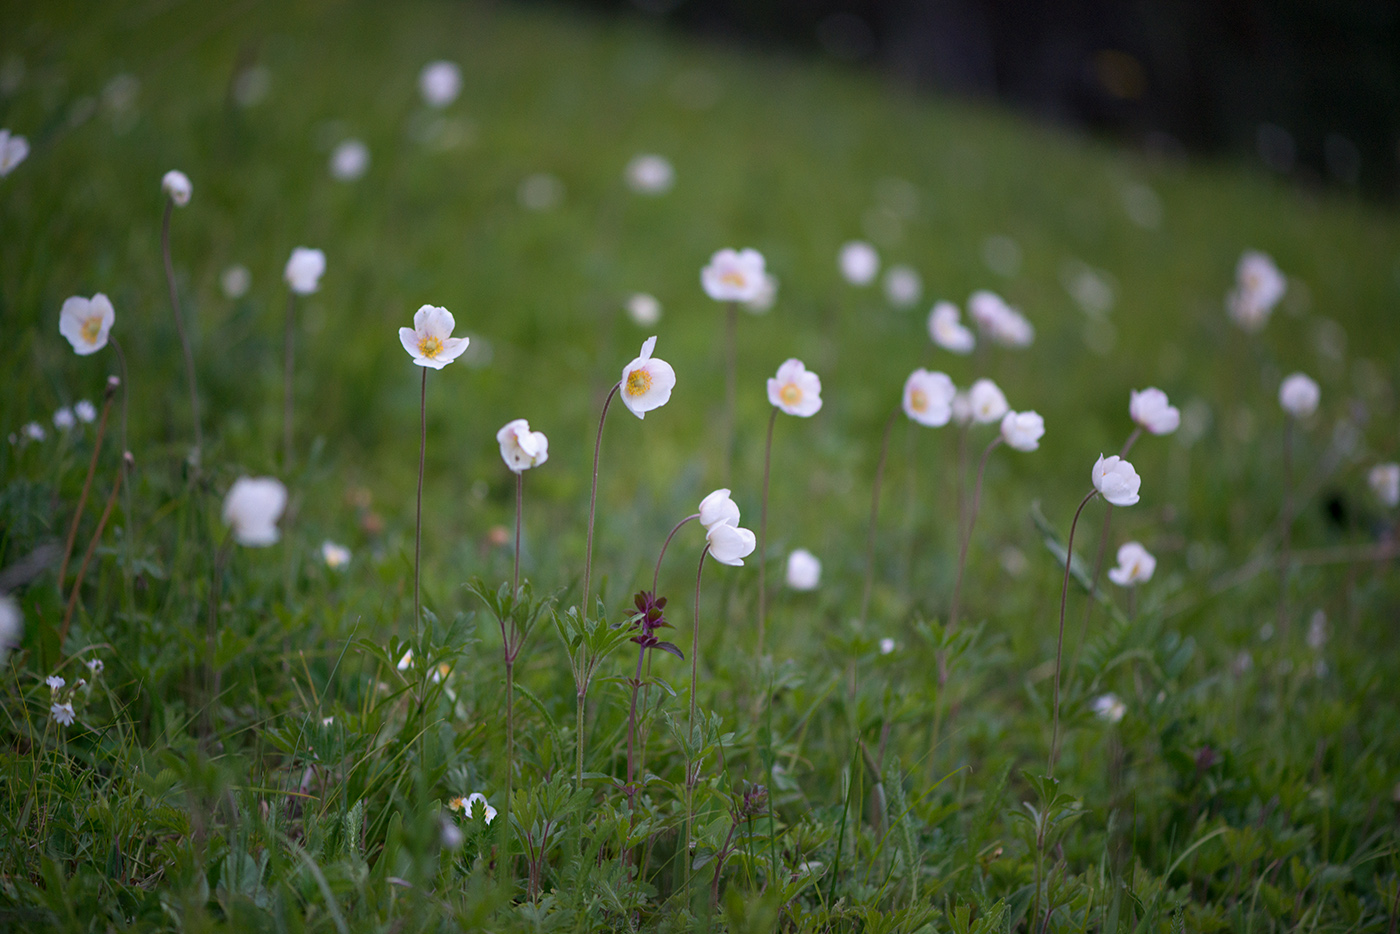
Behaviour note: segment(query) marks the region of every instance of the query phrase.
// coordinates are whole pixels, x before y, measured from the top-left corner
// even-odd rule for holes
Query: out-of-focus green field
[[[508,580],[515,491],[493,436],[517,416],[550,436],[550,461],[526,476],[524,575],[562,607],[578,603],[594,434],[603,397],[649,334],[678,374],[672,401],[640,422],[616,406],[603,431],[595,569],[613,623],[622,621],[669,528],[726,479],[749,527],[757,527],[768,412],[763,380],[794,355],[822,377],[822,412],[776,422],[769,513],[770,660],[755,657],[756,569],[709,568],[702,600],[701,699],[735,736],[707,762],[700,851],[720,847],[742,779],[769,785],[777,805],[773,836],[760,818],[724,874],[721,900],[728,929],[859,930],[956,930],[957,906],[976,906],[974,930],[1038,929],[1049,897],[1052,930],[1380,930],[1396,919],[1397,585],[1394,561],[1347,560],[1395,536],[1395,520],[1366,486],[1367,469],[1398,454],[1400,226],[1392,210],[1277,183],[1241,167],[1147,156],[826,64],[685,40],[631,19],[587,19],[554,7],[481,3],[6,5],[0,12],[0,125],[29,137],[33,152],[0,183],[0,430],[44,422],[47,442],[0,445],[0,568],[65,535],[91,456],[92,428],[67,436],[49,424],[57,407],[100,397],[113,352],[78,358],[56,328],[64,298],[106,292],[129,367],[132,492],[117,507],[65,646],[56,644],[63,609],[51,570],[17,590],[27,632],[5,675],[0,920],[23,927],[231,927],[241,930],[470,926],[626,930],[706,925],[711,859],[688,896],[676,856],[684,759],[660,718],[650,722],[640,884],[625,859],[628,799],[601,775],[625,778],[631,644],[605,662],[589,700],[588,780],[543,868],[544,902],[531,906],[521,859],[510,907],[503,866],[476,835],[456,860],[436,848],[442,801],[477,789],[503,804],[500,634],[463,582]],[[1079,670],[1068,671],[1060,790],[1085,808],[1035,876],[1036,838],[1012,817],[1045,767],[1062,561],[1031,517],[1038,510],[1062,542],[1095,460],[1127,438],[1129,390],[1160,386],[1185,413],[1182,431],[1136,444],[1142,503],[1114,512],[1111,544],[1140,539],[1160,561],[1134,608],[1108,583]],[[871,614],[858,626],[870,494],[883,424],[915,366],[997,379],[1015,409],[1039,410],[1048,428],[1039,452],[994,452],[968,564],[963,632],[944,692],[932,674],[957,562],[957,431],[896,422],[885,479]],[[460,361],[429,375],[423,602],[444,624],[419,640],[456,666],[447,685],[410,685],[363,643],[411,638],[419,377],[396,335],[422,303],[447,306],[474,344]],[[575,689],[552,625],[542,624],[518,666],[516,793],[573,776]],[[215,738],[202,731],[205,615],[223,491],[243,473],[280,475],[293,497],[284,545],[235,551],[223,575]],[[700,290],[699,269],[722,246],[759,248],[781,285],[772,311],[739,319],[737,432],[732,473],[725,474],[723,309]],[[1035,345],[955,357],[929,342],[928,307],[984,287],[1000,292],[1035,324]],[[1287,631],[1274,628],[1279,581],[1271,563],[1284,486],[1279,380],[1300,369],[1320,382],[1322,407],[1293,433],[1297,515]],[[200,379],[206,441],[200,475],[185,470],[191,419],[160,252],[161,174],[186,171],[195,195],[172,219],[172,256]],[[326,251],[321,291],[297,304],[297,467],[280,466],[285,260],[295,245]],[[1289,292],[1262,334],[1245,335],[1224,311],[1240,253],[1266,250],[1289,277]],[[853,238],[921,274],[924,297],[909,310],[841,279],[835,256]],[[50,724],[44,675],[99,654],[107,669],[72,728]],[[686,659],[698,531],[680,533],[660,578]],[[649,701],[684,721],[690,665],[659,655]],[[423,104],[418,70],[439,57],[461,64],[462,96],[441,111]],[[629,191],[623,168],[644,151],[670,159],[677,181],[660,197]],[[798,546],[823,560],[821,589],[805,595],[782,588],[784,556]],[[331,177],[331,151],[349,137],[368,144],[369,171],[353,182]],[[117,460],[107,449],[78,543],[91,536]],[[1075,551],[1092,566],[1103,512],[1096,503],[1081,521]],[[634,291],[660,299],[660,323],[640,328],[623,308]],[[1110,689],[1127,702],[1121,724],[1095,719],[1088,703]],[[234,263],[252,272],[247,295],[230,299],[219,282]],[[1067,647],[1079,636],[1086,593],[1071,583]],[[324,538],[353,549],[344,572],[321,565]],[[559,197],[545,210],[523,206],[531,181]],[[973,429],[973,460],[993,434]]]

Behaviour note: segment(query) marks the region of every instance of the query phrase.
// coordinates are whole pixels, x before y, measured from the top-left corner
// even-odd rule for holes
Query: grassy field
[[[1400,225],[1392,210],[1280,184],[1239,167],[1144,156],[972,105],[923,96],[829,64],[683,41],[638,21],[585,19],[543,4],[161,4],[0,4],[0,125],[29,138],[29,158],[0,180],[0,434],[0,578],[25,620],[0,682],[0,929],[27,930],[1394,931],[1400,908],[1400,729],[1396,515],[1367,486],[1370,467],[1398,457]],[[705,566],[697,646],[691,638],[700,529],[679,531],[658,577],[682,660],[653,651],[641,668],[630,620],[670,528],[722,484],[758,529],[770,411],[763,381],[794,356],[822,378],[822,411],[774,422],[767,547],[768,631],[758,650],[758,568]],[[1013,406],[1045,416],[1040,450],[992,452],[962,588],[962,624],[946,625],[959,562],[959,504],[995,427],[973,426],[960,469],[960,429],[893,421],[875,538],[872,599],[862,615],[871,498],[884,426],[912,369],[998,382]],[[1122,541],[1141,540],[1159,564],[1132,597],[1102,577],[1092,618],[1086,611],[1105,504],[1084,509],[1069,588],[1059,758],[1049,772],[1064,543],[1096,458],[1127,439],[1129,390],[1160,386],[1184,414],[1179,432],[1136,442],[1142,502],[1113,512],[1105,569]],[[55,409],[101,398],[115,350],[78,357],[57,329],[65,298],[108,294],[126,364],[64,582],[57,565],[88,476],[97,427],[55,428]],[[602,433],[593,583],[602,619],[579,623],[593,447],[604,397],[648,335],[678,375],[671,402],[639,421],[615,404]],[[726,463],[725,309],[700,289],[700,269],[720,247],[756,247],[781,285],[770,312],[739,315],[733,457]],[[413,611],[420,375],[396,337],[423,303],[446,306],[473,344],[458,362],[427,375],[421,623]],[[1031,319],[1035,344],[954,356],[929,341],[928,308],[992,288]],[[226,490],[242,475],[279,476],[291,497],[275,547],[230,547],[220,512]],[[296,245],[326,251],[320,290],[295,302],[295,458],[282,461],[284,262]],[[198,377],[204,446],[191,464],[192,414],[161,253],[162,174],[176,167],[193,179],[193,199],[171,215],[171,261]],[[1260,334],[1232,325],[1224,301],[1244,250],[1265,250],[1288,276],[1288,292]],[[525,474],[521,603],[510,605],[516,487],[494,437],[514,417],[549,435],[549,461]],[[909,309],[841,278],[837,251],[855,238],[922,276],[923,297]],[[436,58],[462,66],[461,97],[437,110],[419,97],[419,69]],[[1321,384],[1321,407],[1286,430],[1278,384],[1296,370]],[[623,169],[645,151],[674,164],[675,188],[658,196],[630,191]],[[823,561],[818,590],[783,586],[785,556],[800,546]],[[371,154],[362,178],[333,178],[332,151],[353,137]],[[571,661],[596,653],[581,737]],[[507,678],[499,619],[533,626]],[[660,299],[660,322],[639,327],[624,308],[635,291]],[[490,823],[448,805],[475,791],[506,817]],[[136,462],[102,525],[124,443]],[[65,606],[89,540],[97,541],[67,627]],[[687,729],[695,652],[703,732]],[[231,298],[221,280],[237,264],[252,286]],[[327,567],[324,540],[350,547],[348,566]],[[1116,722],[1093,711],[1109,691],[1125,705]],[[58,724],[50,705],[71,696],[76,722]]]

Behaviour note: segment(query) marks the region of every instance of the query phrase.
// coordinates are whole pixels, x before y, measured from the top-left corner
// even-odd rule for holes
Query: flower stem
[[[126,463],[125,458],[118,469],[112,490],[93,536],[82,559],[66,608],[63,623],[59,634],[58,643],[61,648],[68,631],[79,596],[82,583],[87,569],[115,504],[117,496],[122,484],[122,479]]]
[[[691,657],[692,663],[692,675],[689,720],[689,729],[691,736],[691,742],[694,743],[694,737],[697,709],[698,669],[700,622],[700,595],[701,583],[705,559],[710,549],[708,542],[702,551],[697,571],[694,610],[694,622]]]
[[[421,422],[420,453],[417,494],[415,544],[414,577],[414,626],[418,627],[421,623],[420,578],[421,555],[422,505],[426,443],[426,385],[428,369],[423,367],[420,404]]]
[[[285,323],[284,346],[284,424],[283,428],[284,458],[284,472],[290,474],[293,455],[293,428],[294,406],[293,388],[294,368],[294,329],[295,293],[289,292]]]
[[[1286,634],[1289,622],[1287,594],[1291,557],[1291,533],[1294,520],[1292,486],[1292,436],[1294,420],[1292,416],[1286,416],[1284,426],[1282,459],[1283,481],[1282,525],[1278,567],[1280,586],[1277,614],[1277,630],[1281,636]]]
[[[636,801],[635,797],[637,789],[633,787],[634,777],[634,751],[636,730],[637,699],[641,684],[642,670],[643,661],[645,657],[645,647],[640,645],[635,676],[632,682],[631,701],[629,715],[626,793],[628,797],[630,809],[635,812]]]
[[[521,532],[523,509],[523,482],[524,470],[516,472],[517,481],[516,486],[516,517],[514,563],[512,593],[513,599],[519,590],[519,579]]]
[[[506,709],[507,743],[505,794],[501,815],[503,819],[501,853],[502,886],[508,903],[513,891],[513,868],[511,852],[511,807],[514,760],[513,703],[513,659],[507,647],[506,668]]]
[[[576,693],[576,785],[575,790],[581,790],[584,760],[584,742],[586,691],[581,688]]]
[[[135,549],[135,539],[136,527],[132,497],[134,476],[127,479],[123,491],[123,507],[125,526],[123,531],[125,595],[128,613],[134,612],[134,596],[132,586],[132,555]],[[116,355],[120,373],[122,397],[121,430],[120,444],[122,452],[129,452],[128,433],[129,394],[128,370],[124,352],[115,336],[108,337]]]
[[[90,465],[70,527],[57,579],[58,592],[61,598],[64,588],[67,569],[75,543],[77,531],[91,488],[101,450],[112,400],[116,387],[109,380],[104,397],[104,402],[96,433]]]
[[[774,429],[779,409],[774,407],[771,414],[766,437],[760,524],[757,558],[759,580],[758,587],[758,606],[757,657],[762,658],[765,639],[766,607],[766,536],[770,479],[771,452]]]
[[[595,444],[587,535],[584,579],[581,606],[582,618],[586,620],[588,615],[588,605],[591,580],[591,566],[592,562],[599,460],[603,427],[610,404],[622,385],[621,380],[613,386],[605,400],[600,418]]]
[[[672,539],[684,525],[691,521],[699,518],[701,514],[697,513],[686,517],[676,524],[666,538],[661,549],[655,566],[652,591],[653,597],[658,593],[659,571],[665,554]]]
[[[881,488],[891,432],[901,408],[897,407],[889,415],[883,429],[880,450],[873,485],[871,511],[868,529],[864,581],[859,622],[863,626],[866,620],[873,586],[873,572],[875,539]]]
[[[957,570],[947,629],[950,633],[956,629],[960,605],[961,591],[967,557],[973,530],[980,506],[980,499],[985,468],[989,455],[1002,441],[1002,437],[999,433],[987,446],[979,462],[973,496],[967,517],[966,525],[960,545]],[[939,681],[940,685],[946,682],[946,660],[940,652],[939,661]]]
[[[1052,778],[1058,752],[1058,728],[1060,704],[1061,665],[1068,586],[1073,554],[1073,542],[1078,520],[1086,505],[1098,495],[1098,489],[1093,489],[1086,495],[1075,512],[1066,546],[1066,564],[1062,587],[1054,682],[1052,738],[1048,766],[1048,776]]]
[[[176,285],[170,248],[170,224],[174,206],[173,200],[167,199],[162,225],[161,242],[166,276],[178,334],[181,344],[190,395],[191,411],[195,440],[194,463],[197,468],[202,448],[202,434],[194,363],[191,348],[183,323]]]
[[[1080,657],[1096,602],[1097,585],[1106,551],[1114,508],[1111,503],[1105,505],[1105,512],[1099,538],[1095,562],[1090,582],[1089,594],[1081,630],[1071,662],[1071,672],[1077,671]],[[1131,433],[1119,453],[1119,458],[1125,458],[1143,430],[1139,425]]]
[[[729,484],[730,480],[734,442],[735,418],[737,391],[737,303],[732,301],[727,304],[725,330],[726,376],[726,402],[723,445],[724,459],[722,471],[725,485]]]
[[[204,715],[206,736],[213,734],[213,708],[220,691],[220,671],[215,664],[218,603],[223,570],[230,555],[232,544],[232,529],[230,528],[216,552],[208,607],[206,637],[205,683],[208,687],[208,696]]]

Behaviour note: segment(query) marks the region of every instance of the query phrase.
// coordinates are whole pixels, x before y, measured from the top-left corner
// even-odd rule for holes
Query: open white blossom
[[[877,251],[870,243],[863,241],[850,241],[842,246],[838,258],[839,269],[846,281],[855,286],[865,286],[871,283],[879,272],[880,261]]]
[[[1116,694],[1108,693],[1097,697],[1092,703],[1092,709],[1099,718],[1107,722],[1116,724],[1122,720],[1126,712],[1126,705]]]
[[[973,421],[979,424],[988,424],[1000,421],[1009,410],[1008,402],[999,387],[990,379],[984,378],[976,381],[969,390],[968,395]]]
[[[97,414],[95,407],[89,400],[81,400],[74,405],[74,412],[79,421],[86,423],[91,423],[95,421]]]
[[[786,414],[803,417],[811,417],[822,407],[820,378],[815,374],[807,370],[802,362],[795,358],[789,358],[778,369],[775,377],[767,379],[767,391],[769,402]]]
[[[230,527],[234,538],[240,544],[251,547],[264,547],[277,543],[280,534],[277,525],[287,502],[287,490],[281,481],[271,477],[239,477],[230,488],[224,500],[222,515],[224,523]]]
[[[952,416],[951,404],[956,394],[956,389],[950,377],[941,372],[932,372],[922,368],[914,371],[907,379],[903,389],[902,405],[904,412],[911,419],[928,427],[940,427],[947,424]]]
[[[21,437],[26,440],[41,442],[47,438],[47,432],[41,424],[32,421],[22,426],[20,430]]]
[[[1139,502],[1140,478],[1131,464],[1117,455],[1106,457],[1101,454],[1091,473],[1092,482],[1095,488],[1113,506],[1129,506]]]
[[[75,415],[72,409],[66,406],[60,408],[54,413],[53,420],[55,427],[62,431],[66,432],[71,430],[76,426],[77,420]]]
[[[454,811],[463,811],[469,819],[473,819],[479,814],[484,816],[485,823],[489,825],[495,818],[497,814],[496,809],[490,805],[484,794],[475,792],[465,797],[458,796],[451,799],[448,806]]]
[[[527,419],[514,419],[499,430],[496,437],[500,447],[502,457],[508,468],[517,474],[544,463],[548,458],[548,440],[543,432],[531,431]]]
[[[0,594],[0,664],[4,663],[8,656],[9,651],[19,646],[23,636],[23,616],[17,602],[8,595]]]
[[[878,648],[881,655],[889,655],[893,653],[897,647],[896,642],[892,637],[884,637],[879,640]]]
[[[367,171],[370,164],[370,152],[366,144],[361,140],[352,138],[343,141],[333,150],[330,162],[330,170],[333,177],[341,181],[351,181],[361,178]]]
[[[756,295],[750,299],[741,303],[741,307],[752,314],[763,314],[770,310],[776,302],[778,287],[778,279],[770,273],[765,272],[762,282]]]
[[[75,295],[65,300],[60,310],[59,331],[70,343],[77,355],[90,355],[104,348],[108,342],[110,332],[115,320],[115,313],[111,302],[105,294],[97,293],[90,299]]]
[[[465,836],[460,828],[448,817],[444,815],[441,820],[440,833],[440,841],[443,848],[450,851],[456,851],[464,844]]]
[[[766,276],[764,256],[756,250],[747,248],[740,251],[722,249],[713,254],[708,265],[701,270],[702,286],[709,297],[717,301],[749,302],[759,297],[764,286]]]
[[[923,290],[922,279],[914,269],[903,265],[895,265],[887,271],[883,281],[885,295],[890,304],[898,308],[907,308],[917,303],[922,296]]]
[[[0,129],[0,177],[6,176],[25,160],[29,152],[29,145],[27,140],[24,136],[13,134],[9,129]]]
[[[1368,472],[1368,482],[1372,491],[1383,504],[1390,507],[1394,507],[1400,503],[1400,463],[1391,462],[1376,465]]]
[[[327,567],[333,570],[338,570],[347,566],[351,559],[351,552],[348,547],[326,540],[321,547],[322,558]]]
[[[1293,373],[1284,379],[1279,389],[1279,402],[1286,413],[1297,418],[1305,418],[1316,412],[1320,399],[1320,390],[1317,383],[1303,373]]]
[[[625,172],[626,182],[631,190],[640,194],[659,195],[667,192],[673,187],[675,174],[672,164],[662,156],[654,154],[639,154],[628,163]]]
[[[304,295],[311,294],[319,289],[319,281],[326,268],[325,253],[319,249],[298,247],[293,250],[284,270],[284,277],[293,292]]]
[[[176,170],[166,172],[162,179],[162,190],[176,207],[185,207],[189,202],[192,195],[192,184],[190,180],[183,172]]]
[[[66,679],[61,676],[55,675],[46,676],[45,682],[52,691],[56,692],[62,689],[66,684]]]
[[[978,290],[969,298],[968,307],[969,314],[981,332],[989,339],[1004,346],[1017,347],[1029,346],[1034,341],[1034,328],[1026,318],[997,294],[987,290]]]
[[[701,502],[698,509],[700,523],[708,530],[717,524],[726,524],[737,527],[740,520],[740,512],[730,495],[731,491],[727,488],[721,488],[710,493]]]
[[[1274,307],[1286,292],[1287,280],[1267,254],[1250,250],[1242,255],[1236,270],[1236,288],[1228,295],[1227,303],[1232,319],[1246,331],[1257,331],[1266,323]]]
[[[1129,541],[1120,546],[1117,552],[1117,567],[1108,570],[1107,575],[1111,582],[1124,587],[1134,586],[1148,581],[1153,575],[1156,565],[1156,558],[1137,541]]]
[[[629,316],[634,323],[640,326],[647,327],[654,325],[660,320],[662,309],[661,303],[652,295],[645,293],[635,293],[627,300],[626,307]]]
[[[458,65],[449,61],[440,60],[430,62],[423,67],[419,76],[419,88],[424,101],[431,107],[442,108],[452,103],[459,95],[462,85],[462,75]]]
[[[751,530],[722,523],[718,523],[707,529],[706,539],[709,545],[709,554],[720,563],[733,566],[744,566],[743,558],[751,554],[756,549],[756,536]]]
[[[621,402],[640,419],[645,417],[645,413],[666,404],[670,397],[676,381],[674,369],[665,361],[651,356],[658,337],[652,336],[643,343],[640,354],[623,368],[621,383]]]
[[[1000,429],[1002,440],[1009,446],[1016,450],[1028,452],[1038,449],[1040,439],[1045,433],[1043,417],[1033,411],[1018,412],[1008,411],[1002,419]]]
[[[928,319],[928,329],[932,340],[939,346],[956,354],[965,355],[971,353],[975,347],[976,339],[972,331],[961,322],[959,308],[951,302],[941,300],[933,307]]]
[[[1156,388],[1149,388],[1141,391],[1133,390],[1130,396],[1130,414],[1133,421],[1154,435],[1165,435],[1176,431],[1180,424],[1181,417],[1178,409],[1170,404],[1166,393]]]
[[[451,313],[445,308],[425,304],[414,314],[414,328],[403,327],[398,330],[402,346],[413,358],[414,364],[440,370],[459,356],[467,349],[470,339],[466,337],[454,339],[451,335],[455,327],[455,321]]]
[[[72,724],[75,720],[75,711],[71,702],[66,702],[62,703],[52,703],[50,710],[52,719],[61,726],[67,726]]]
[[[810,591],[819,587],[822,567],[820,560],[807,550],[800,548],[790,552],[786,563],[785,582],[789,588],[799,591]]]

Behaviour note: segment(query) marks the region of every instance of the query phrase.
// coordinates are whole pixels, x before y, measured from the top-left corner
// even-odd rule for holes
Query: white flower
[[[1268,313],[1284,295],[1287,288],[1287,280],[1268,255],[1258,251],[1246,251],[1241,257],[1237,266],[1236,279],[1239,290],[1249,295],[1253,303]]]
[[[893,653],[896,647],[896,643],[894,639],[890,637],[884,637],[879,640],[879,651],[881,655],[888,655]]]
[[[676,379],[674,370],[668,362],[651,356],[657,340],[655,335],[643,342],[639,356],[624,367],[621,380],[622,390],[621,397],[623,404],[639,418],[644,418],[645,413],[666,404],[675,385]]]
[[[192,195],[192,184],[190,180],[183,172],[176,170],[166,172],[162,179],[162,190],[177,207],[182,207],[188,204]]]
[[[396,665],[396,669],[401,672],[409,669],[414,666],[414,653],[410,647],[402,656]]]
[[[952,421],[959,426],[966,426],[972,422],[973,414],[970,397],[968,391],[958,390],[951,401],[950,408]]]
[[[434,61],[425,65],[419,74],[419,89],[424,100],[430,107],[443,108],[453,102],[459,94],[462,86],[462,78],[459,66],[449,61]]]
[[[496,809],[490,806],[485,796],[477,791],[465,797],[458,796],[451,799],[448,806],[454,811],[463,811],[469,819],[474,818],[477,813],[484,814],[485,822],[489,825],[495,818],[497,814]],[[484,810],[480,812],[475,811],[478,803]]]
[[[401,344],[412,357],[417,365],[440,370],[463,353],[469,345],[470,338],[453,338],[451,334],[455,327],[455,319],[446,308],[424,304],[414,315],[414,325],[412,329],[404,327],[399,329]]]
[[[1133,390],[1130,395],[1130,414],[1133,421],[1154,435],[1164,435],[1172,433],[1179,427],[1181,418],[1179,410],[1170,404],[1167,395],[1161,390],[1154,387],[1139,391]]]
[[[1306,642],[1309,647],[1316,651],[1320,650],[1325,646],[1329,636],[1327,617],[1323,610],[1317,609],[1310,619],[1309,627],[1306,637]]]
[[[441,662],[431,671],[430,675],[431,681],[435,684],[441,683],[451,674],[452,670],[451,665],[446,662]]]
[[[115,320],[115,314],[111,301],[102,293],[97,293],[91,299],[75,296],[66,299],[60,310],[59,331],[70,343],[77,355],[90,355],[102,349],[108,342],[109,334]]]
[[[778,279],[770,273],[765,273],[757,294],[752,298],[742,303],[742,307],[747,311],[753,314],[762,314],[770,310],[776,301],[778,286]]]
[[[4,662],[10,650],[20,644],[23,634],[23,617],[19,606],[14,599],[6,595],[0,594],[0,663]]]
[[[1019,312],[1010,306],[998,295],[987,290],[978,290],[969,299],[968,306],[969,314],[985,336],[999,344],[1015,347],[1023,347],[1033,343],[1034,329],[1027,319]]]
[[[70,701],[63,703],[52,703],[50,709],[53,720],[62,726],[71,725],[75,719],[75,711]]]
[[[740,511],[729,495],[731,491],[727,488],[720,488],[707,495],[701,502],[698,509],[699,521],[708,530],[718,524],[726,524],[737,527],[740,520]]]
[[[370,153],[366,144],[361,140],[352,138],[343,141],[333,150],[330,162],[330,170],[333,177],[341,181],[353,181],[363,176],[368,169],[370,162]]]
[[[1000,296],[988,290],[978,290],[971,295],[968,301],[968,309],[969,315],[980,330],[988,335],[996,329],[998,318],[1008,306]]]
[[[76,426],[76,418],[72,409],[68,407],[62,407],[54,413],[53,419],[53,423],[59,430],[67,432]]]
[[[820,396],[821,384],[819,377],[806,369],[804,364],[796,358],[790,358],[780,365],[775,377],[767,380],[767,392],[770,403],[787,414],[802,417],[810,417],[820,410],[822,403]]]
[[[1108,693],[1095,699],[1092,703],[1092,708],[1098,717],[1110,723],[1117,723],[1122,720],[1126,712],[1126,705],[1116,694]]]
[[[23,136],[13,134],[7,129],[0,129],[0,177],[6,176],[26,158],[29,152],[29,145],[27,139]]]
[[[1400,464],[1392,462],[1374,466],[1368,473],[1368,483],[1373,492],[1384,505],[1393,507],[1400,503]]]
[[[1000,421],[1009,410],[1009,406],[1003,393],[992,380],[984,378],[976,381],[969,390],[968,397],[973,421],[979,424],[987,424]]]
[[[1317,383],[1303,373],[1293,373],[1283,380],[1279,392],[1279,402],[1286,413],[1297,418],[1305,418],[1316,412],[1320,399],[1320,391]]]
[[[811,591],[819,586],[822,567],[820,560],[807,550],[800,548],[789,553],[786,564],[785,582],[791,589],[801,591]]]
[[[870,284],[878,273],[880,261],[877,251],[870,243],[863,241],[849,241],[841,247],[838,258],[838,263],[841,274],[851,285],[862,286]]]
[[[527,419],[515,419],[503,426],[496,435],[504,462],[511,471],[521,474],[524,470],[543,464],[548,458],[548,440],[543,432],[531,431]]]
[[[24,437],[30,440],[41,442],[47,438],[47,431],[37,422],[29,422],[22,427],[21,432]]]
[[[901,265],[890,267],[884,278],[884,289],[887,300],[896,307],[907,308],[917,303],[922,296],[923,286],[921,277],[914,269]]]
[[[1110,503],[1115,506],[1129,506],[1139,502],[1140,478],[1131,464],[1117,455],[1106,457],[1101,454],[1091,473],[1092,482],[1095,488]]]
[[[86,423],[91,423],[96,420],[97,413],[94,405],[88,400],[81,400],[74,405],[74,412],[79,421]]]
[[[1137,541],[1129,541],[1120,546],[1117,552],[1118,566],[1109,570],[1106,575],[1114,583],[1120,586],[1127,587],[1147,582],[1153,575],[1156,565],[1156,558]]]
[[[1001,421],[1000,430],[1003,441],[1009,446],[1016,450],[1028,452],[1038,449],[1040,439],[1045,433],[1043,417],[1033,411],[1018,412],[1008,411]]]
[[[670,162],[662,156],[654,154],[639,154],[628,163],[625,172],[626,183],[633,191],[641,194],[660,195],[670,190],[674,183],[674,169]]]
[[[461,829],[451,820],[444,817],[441,822],[440,835],[440,841],[443,848],[452,851],[459,849],[464,843],[464,835]]]
[[[626,304],[626,309],[632,321],[638,325],[648,327],[657,323],[661,317],[662,307],[660,303],[654,296],[644,293],[636,293],[629,298]]]
[[[325,254],[322,250],[302,247],[298,247],[293,250],[284,270],[284,277],[293,292],[304,295],[311,294],[319,289],[319,280],[326,268]]]
[[[914,371],[907,379],[903,391],[902,406],[905,413],[910,419],[929,427],[940,427],[947,424],[952,416],[951,405],[957,391],[950,377],[941,372],[931,372],[921,368]]]
[[[928,319],[928,329],[932,340],[939,346],[956,354],[965,355],[971,353],[975,347],[976,339],[972,331],[961,323],[959,309],[952,302],[940,301],[933,307]]]
[[[756,250],[749,248],[741,250],[723,249],[713,254],[708,265],[701,270],[702,287],[708,296],[717,301],[749,302],[759,297],[765,285],[766,274],[764,257]]]
[[[348,547],[327,540],[322,543],[321,550],[323,560],[327,567],[333,570],[338,570],[348,565],[351,558],[351,553]]]
[[[752,531],[723,523],[717,523],[707,529],[706,539],[709,545],[709,554],[721,563],[733,566],[743,566],[743,558],[751,554],[756,549],[756,537]]]
[[[226,298],[237,299],[246,294],[251,284],[251,274],[247,268],[240,264],[235,264],[224,270],[220,277],[221,288]]]
[[[287,490],[280,480],[269,477],[239,477],[226,494],[222,514],[224,523],[229,526],[236,541],[240,544],[251,547],[271,546],[279,540],[277,522],[286,506]]]
[[[105,669],[105,665],[102,659],[98,658],[89,659],[85,664],[89,669],[90,673],[94,678],[100,676]]]
[[[46,684],[50,687],[52,691],[56,692],[60,690],[66,685],[66,681],[63,677],[56,675],[51,675],[46,678]]]

